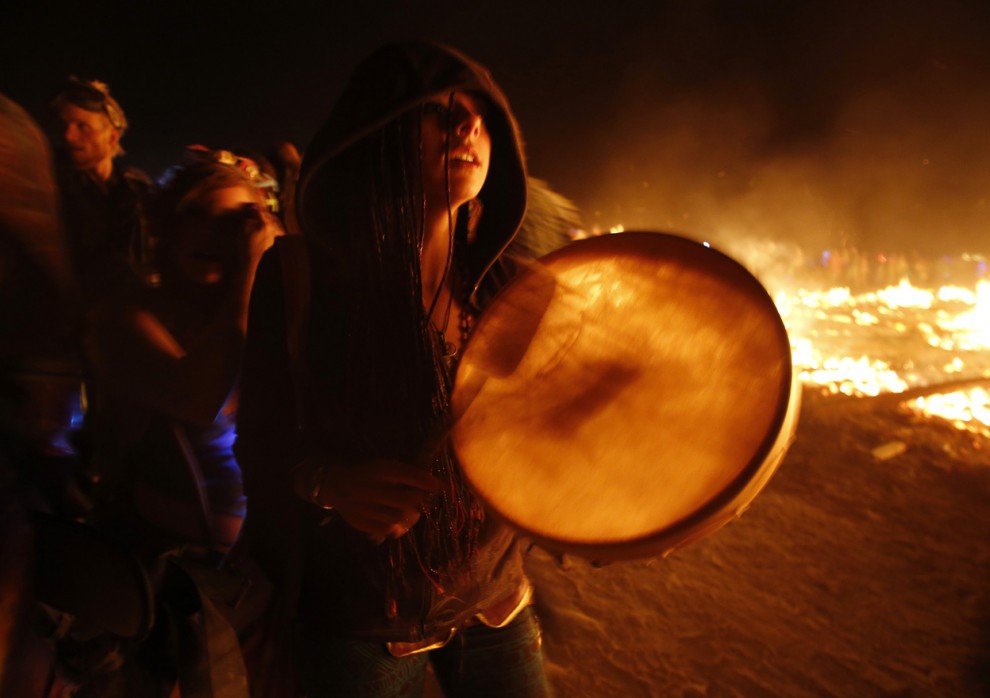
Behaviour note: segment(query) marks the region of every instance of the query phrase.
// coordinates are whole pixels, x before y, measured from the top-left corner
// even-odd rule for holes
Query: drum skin
[[[490,512],[545,548],[603,561],[660,556],[707,534],[739,515],[771,478],[791,441],[796,427],[800,390],[791,365],[789,340],[779,314],[765,289],[746,269],[726,255],[699,243],[667,233],[629,232],[578,241],[532,264],[500,293],[479,320],[461,360],[454,388],[452,442],[466,477]]]

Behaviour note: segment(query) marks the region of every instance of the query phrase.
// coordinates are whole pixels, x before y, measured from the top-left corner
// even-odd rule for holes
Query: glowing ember
[[[936,295],[931,292],[913,287],[907,279],[902,279],[898,287],[890,287],[879,290],[876,294],[877,298],[891,308],[930,308]]]
[[[900,284],[873,292],[854,295],[845,287],[819,291],[778,292],[774,299],[792,338],[793,359],[805,382],[820,385],[828,392],[856,395],[875,395],[881,392],[901,392],[911,387],[938,384],[951,375],[990,376],[990,358],[985,353],[990,347],[990,283],[981,281],[975,294],[959,287],[944,287],[934,292],[917,288],[904,279]]]
[[[820,368],[802,370],[800,374],[802,381],[824,386],[828,392],[850,395],[866,395],[875,396],[883,392],[903,392],[908,385],[882,361],[871,361],[864,356],[854,360],[848,357],[835,358],[831,357],[824,360]]]
[[[917,413],[944,418],[952,423],[956,428],[985,436],[990,438],[990,395],[984,388],[975,388],[968,391],[961,391],[945,394],[935,394],[918,398],[907,403],[909,407]]]
[[[956,348],[966,351],[974,351],[990,348],[990,282],[980,281],[977,286],[975,298],[970,304],[972,308],[955,316],[951,316],[947,314],[941,315],[937,318],[938,328],[950,334],[941,340],[941,346],[948,350]]]
[[[990,282],[980,280],[975,291],[959,286],[944,286],[935,290],[918,289],[905,279],[895,286],[856,295],[844,286],[823,291],[778,292],[774,299],[791,336],[793,363],[805,385],[818,386],[822,393],[863,397],[919,389],[963,378],[976,379],[990,376]],[[904,403],[917,414],[946,419],[957,428],[990,437],[990,396],[982,387],[907,399]]]

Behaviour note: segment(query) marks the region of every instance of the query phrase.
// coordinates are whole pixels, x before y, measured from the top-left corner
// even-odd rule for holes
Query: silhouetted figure
[[[97,415],[96,457],[101,461],[110,494],[157,531],[182,543],[194,542],[226,550],[235,542],[245,509],[239,470],[232,452],[237,376],[246,327],[248,298],[259,258],[282,228],[264,204],[265,189],[254,186],[259,173],[228,151],[192,150],[186,163],[167,171],[155,203],[155,226],[161,241],[161,285],[129,298],[106,297],[94,307],[89,344],[102,399],[93,407]]]
[[[68,440],[78,414],[81,384],[77,356],[78,307],[74,302],[76,291],[68,253],[58,219],[50,147],[41,130],[20,107],[0,94],[0,696],[7,698],[42,694],[51,653],[35,634],[34,551],[30,510],[59,511],[65,503],[65,477],[75,454]]]
[[[236,385],[246,328],[248,300],[258,260],[282,229],[266,205],[256,165],[229,152],[191,149],[186,163],[168,170],[153,204],[155,229],[161,241],[161,284],[125,298],[107,294],[91,308],[87,347],[101,394],[93,406],[94,458],[102,476],[91,521],[129,545],[153,574],[159,594],[159,621],[137,661],[117,679],[131,696],[138,686],[170,687],[177,679],[184,688],[208,680],[219,690],[246,690],[246,675],[227,610],[250,611],[243,595],[251,582],[233,570],[224,558],[237,541],[246,508],[239,467],[233,453]],[[215,644],[227,646],[218,661]]]

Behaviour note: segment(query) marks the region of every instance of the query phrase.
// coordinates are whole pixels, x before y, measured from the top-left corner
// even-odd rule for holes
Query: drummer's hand
[[[348,525],[366,534],[373,542],[380,543],[387,537],[398,538],[408,532],[420,518],[431,497],[440,487],[439,481],[431,474],[423,469],[401,461],[381,459],[370,461],[356,466],[332,465],[326,468],[320,490],[321,503],[331,506]]]

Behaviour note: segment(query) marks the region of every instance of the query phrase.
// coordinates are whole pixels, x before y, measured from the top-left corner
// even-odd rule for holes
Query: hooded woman
[[[443,435],[449,422],[449,398],[458,355],[486,301],[512,271],[504,252],[519,227],[526,208],[526,174],[519,133],[505,98],[485,69],[452,49],[428,44],[387,45],[370,56],[357,69],[304,157],[297,198],[303,237],[284,237],[260,264],[251,303],[236,445],[249,503],[244,532],[248,546],[282,592],[285,614],[293,620],[295,661],[302,686],[309,695],[388,696],[421,694],[428,658],[448,695],[546,695],[538,629],[529,605],[532,590],[522,570],[520,544],[510,532],[489,518],[467,485]]]

